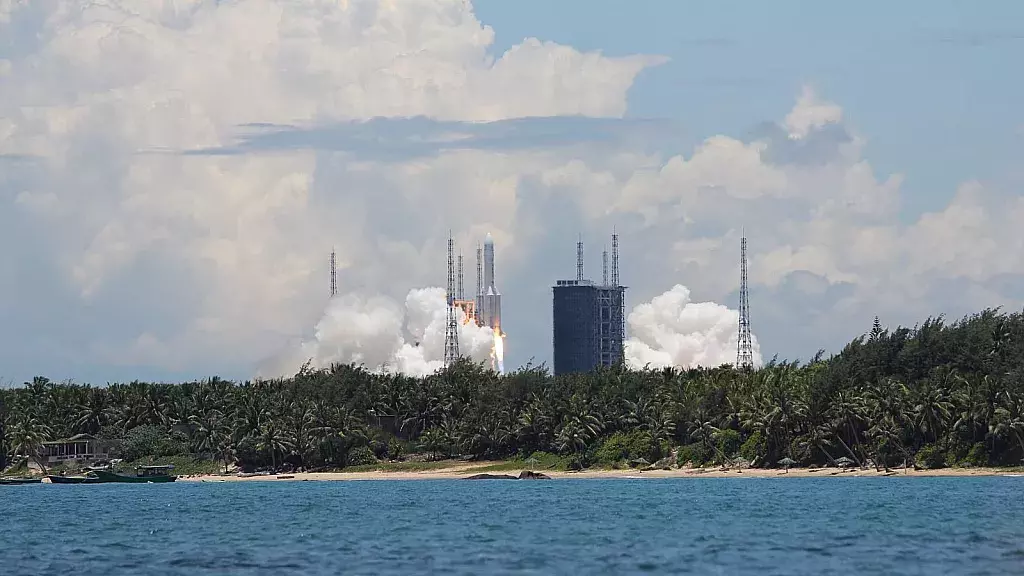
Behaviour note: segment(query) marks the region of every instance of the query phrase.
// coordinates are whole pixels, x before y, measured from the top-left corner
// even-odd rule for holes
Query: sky
[[[804,2],[525,0],[164,0],[0,0],[0,382],[18,383],[37,375],[94,383],[286,374],[302,362],[359,361],[428,370],[438,361],[439,291],[445,279],[445,242],[450,230],[470,269],[475,247],[489,231],[495,239],[507,367],[551,361],[551,284],[574,275],[575,239],[586,241],[588,276],[600,277],[600,254],[614,228],[620,236],[632,353],[641,363],[718,364],[734,357],[740,230],[749,241],[751,325],[762,358],[808,359],[821,349],[831,353],[869,329],[876,314],[890,328],[938,315],[954,318],[992,306],[1017,311],[1024,305],[1024,238],[1015,229],[1024,217],[1024,76],[1024,4],[1006,1],[974,6],[952,1],[864,2],[849,6]],[[338,250],[340,297],[329,302],[328,253]],[[467,354],[487,355],[486,334],[465,333]]]

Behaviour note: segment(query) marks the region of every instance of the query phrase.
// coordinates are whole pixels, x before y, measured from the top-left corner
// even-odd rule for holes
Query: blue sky
[[[680,119],[687,133],[697,139],[720,133],[740,135],[759,122],[775,118],[791,105],[793,96],[805,82],[816,86],[825,96],[841,104],[851,125],[870,140],[866,154],[879,171],[907,173],[907,212],[940,208],[953,195],[954,183],[978,177],[1020,186],[1020,172],[1014,169],[1024,148],[1020,102],[1024,101],[1024,78],[1019,71],[1024,55],[1024,4],[1007,0],[979,5],[953,1],[863,2],[845,5],[811,2],[688,2],[587,0],[503,2],[499,0],[475,1],[478,16],[496,30],[495,53],[531,36],[616,55],[645,53],[669,55],[671,62],[642,72],[629,93],[629,117]]]
[[[573,241],[583,232],[595,275],[601,243],[614,225],[622,232],[630,308],[685,284],[689,301],[662,299],[635,349],[656,362],[712,362],[729,355],[728,308],[736,307],[736,230],[745,225],[751,240],[753,326],[764,357],[809,358],[819,347],[833,352],[881,316],[887,324],[911,324],[931,314],[956,316],[988,306],[1020,307],[1024,268],[992,247],[1016,250],[1015,219],[1024,179],[1024,78],[1024,3],[911,2],[883,3],[476,0],[471,12],[453,0],[323,4],[270,0],[146,10],[119,0],[101,6],[85,2],[75,18],[47,3],[0,9],[0,87],[0,152],[1,296],[0,379],[19,383],[36,374],[87,381],[250,376],[272,357],[375,358],[396,345],[388,321],[404,311],[408,290],[440,284],[444,236],[452,228],[467,252],[488,230],[495,233],[509,339],[507,365],[550,360],[550,283],[572,273]],[[343,290],[364,298],[345,309],[324,303],[325,252],[341,246]],[[790,114],[814,117],[806,133],[785,139]],[[486,52],[501,62],[493,65],[479,56],[481,22],[496,34]]]

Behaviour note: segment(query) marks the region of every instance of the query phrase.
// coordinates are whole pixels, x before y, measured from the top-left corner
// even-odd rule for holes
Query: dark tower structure
[[[455,301],[456,297],[456,285],[454,253],[454,242],[450,232],[447,247],[448,258],[447,267],[447,278],[446,301],[447,307],[444,359],[445,368],[452,365],[459,359],[458,324]]]
[[[624,326],[623,312],[625,287],[618,285],[617,235],[613,235],[613,245],[611,283],[608,282],[607,265],[603,266],[601,285],[587,279],[583,276],[583,244],[581,239],[577,245],[577,276],[575,280],[558,280],[553,288],[553,320],[554,374],[590,371],[600,365],[610,366],[621,362],[623,358]],[[603,253],[603,264],[607,261],[607,253]]]
[[[741,236],[740,263],[740,272],[741,278],[739,312],[737,356],[736,367],[743,369],[750,369],[753,365],[753,357],[750,330],[749,302],[748,297],[747,250],[747,240],[744,232]]]
[[[336,252],[332,247],[332,251],[330,255],[330,297],[332,298],[337,295],[337,285],[336,262]]]
[[[612,353],[616,362],[624,361],[624,344],[626,339],[625,318],[625,287],[620,284],[619,253],[619,237],[613,227],[612,240],[612,259],[611,282],[610,287],[615,293],[611,303],[613,319],[613,331],[610,338],[613,348]]]

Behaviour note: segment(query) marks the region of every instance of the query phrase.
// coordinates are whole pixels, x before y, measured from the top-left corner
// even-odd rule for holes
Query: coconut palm
[[[31,459],[36,462],[40,469],[46,472],[47,466],[41,455],[42,443],[47,440],[51,433],[49,426],[31,412],[24,412],[19,418],[15,419],[9,433],[12,452],[16,455],[21,455]]]

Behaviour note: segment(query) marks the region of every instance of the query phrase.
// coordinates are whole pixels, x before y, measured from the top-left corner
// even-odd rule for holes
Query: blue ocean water
[[[1024,574],[1024,478],[992,477],[988,478],[793,478],[506,481],[419,480],[415,481],[278,482],[0,486],[0,574],[11,576],[42,574],[110,575],[405,574],[940,574]]]

